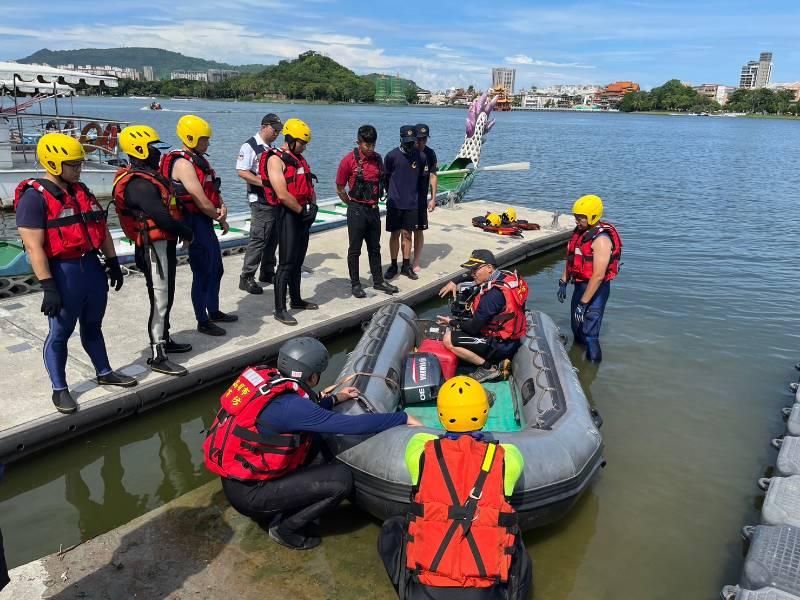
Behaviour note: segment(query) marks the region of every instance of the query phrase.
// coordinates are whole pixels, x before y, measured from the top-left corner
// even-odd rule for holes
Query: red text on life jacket
[[[312,438],[308,433],[292,434],[276,433],[267,435],[260,432],[256,424],[259,414],[273,399],[284,393],[295,393],[303,397],[308,397],[297,380],[284,377],[276,370],[264,367],[248,367],[236,380],[221,397],[221,407],[203,445],[205,466],[212,472],[223,477],[246,481],[274,479],[287,474],[303,464],[310,449]]]

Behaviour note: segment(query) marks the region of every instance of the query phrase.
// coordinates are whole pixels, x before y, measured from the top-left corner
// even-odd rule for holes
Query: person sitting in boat
[[[353,481],[349,468],[342,464],[315,464],[310,466],[316,433],[355,435],[377,433],[399,425],[421,426],[419,421],[403,412],[349,416],[331,411],[336,403],[355,399],[359,393],[356,387],[344,387],[336,394],[319,398],[313,390],[328,365],[329,355],[324,345],[312,337],[298,337],[287,342],[280,348],[276,369],[259,366],[246,369],[221,398],[222,406],[204,444],[205,465],[209,470],[222,477],[222,486],[227,499],[236,510],[269,528],[269,536],[278,543],[293,549],[304,550],[316,547],[321,541],[313,529],[319,518],[334,509],[352,491]]]
[[[443,344],[461,360],[477,367],[471,376],[481,382],[497,378],[501,373],[496,363],[505,360],[511,360],[519,347],[520,341],[526,332],[525,302],[528,294],[527,283],[515,272],[497,270],[497,262],[492,252],[485,249],[475,249],[468,261],[460,266],[469,270],[467,278],[472,278],[479,288],[472,301],[471,318],[463,319],[447,316],[437,316],[437,323],[453,327],[444,334]],[[458,282],[450,281],[438,292],[442,298],[451,293],[455,298],[458,288]]]
[[[96,370],[96,380],[99,385],[131,387],[139,383],[133,377],[112,371],[101,326],[106,309],[109,284],[119,292],[124,280],[111,235],[108,230],[105,212],[91,191],[79,180],[86,153],[80,141],[61,133],[48,133],[41,137],[37,145],[37,158],[46,171],[44,178],[23,180],[16,188],[14,200],[17,227],[34,272],[43,290],[41,310],[48,318],[49,328],[43,351],[45,366],[52,385],[52,400],[59,413],[74,413],[78,406],[69,391],[66,376],[69,338],[79,322],[81,343]],[[99,260],[100,252],[105,258],[105,267]]]
[[[470,377],[456,376],[443,384],[437,398],[437,410],[441,424],[446,432],[442,437],[423,432],[413,435],[406,446],[405,461],[414,489],[410,511],[407,517],[392,517],[384,523],[379,539],[378,548],[388,574],[401,600],[457,600],[526,599],[532,578],[532,562],[524,546],[517,523],[516,512],[508,501],[524,468],[524,458],[517,447],[488,440],[482,431],[488,418],[489,404],[486,392],[480,383]]]
[[[128,239],[135,243],[135,260],[137,267],[144,273],[150,306],[148,328],[151,356],[147,361],[153,371],[175,376],[187,375],[187,370],[169,359],[168,354],[189,352],[192,348],[191,344],[175,342],[169,335],[171,310],[174,302],[178,237],[187,245],[193,240],[193,231],[183,220],[181,209],[175,198],[169,181],[159,173],[161,150],[168,145],[161,143],[159,134],[151,127],[144,125],[133,125],[123,128],[119,135],[119,148],[128,155],[130,166],[118,170],[115,177],[112,193],[120,224]]]

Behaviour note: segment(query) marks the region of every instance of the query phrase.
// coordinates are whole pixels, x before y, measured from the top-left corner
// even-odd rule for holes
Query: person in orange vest
[[[492,441],[480,431],[485,426],[490,408],[486,392],[480,383],[468,376],[457,376],[443,383],[437,398],[437,411],[445,434],[441,436],[425,433],[413,434],[406,447],[405,460],[413,488],[410,512],[406,517],[392,517],[383,525],[378,544],[381,557],[401,600],[483,600],[527,598],[532,578],[532,563],[522,541],[515,511],[508,501],[524,468],[524,458],[515,446]]]
[[[78,406],[69,391],[66,379],[67,347],[68,341],[79,321],[81,343],[92,362],[100,385],[131,387],[139,383],[132,377],[111,370],[102,329],[102,322],[106,309],[109,284],[118,292],[125,281],[107,225],[105,212],[90,190],[79,180],[86,153],[79,141],[61,133],[50,133],[42,136],[37,145],[37,158],[47,172],[43,178],[24,180],[16,189],[14,203],[17,227],[34,272],[43,289],[42,311],[49,319],[49,332],[44,344],[44,361],[53,389],[52,400],[59,413],[74,413]],[[105,268],[99,261],[100,252],[105,258]]]
[[[517,273],[497,269],[497,261],[491,251],[484,249],[476,249],[461,267],[468,269],[467,275],[462,278],[462,282],[472,279],[478,285],[477,292],[473,298],[469,318],[465,319],[448,316],[437,316],[437,324],[451,326],[444,335],[443,344],[462,361],[477,367],[471,376],[481,382],[498,378],[501,373],[496,363],[513,358],[527,330],[525,304],[528,294],[527,283]],[[458,286],[457,281],[451,281],[441,288],[438,294],[442,297],[450,294],[456,297]]]
[[[189,248],[189,261],[193,276],[191,295],[198,331],[211,336],[223,336],[227,331],[216,323],[230,323],[239,320],[236,315],[222,312],[219,308],[219,293],[223,270],[221,250],[214,228],[214,221],[218,222],[223,235],[229,231],[227,220],[227,210],[220,193],[220,180],[205,156],[212,134],[211,126],[203,119],[194,115],[184,115],[177,121],[176,134],[183,144],[181,149],[173,150],[163,157],[160,168],[161,174],[170,181],[177,199],[184,209],[187,222],[193,232],[193,241]]]
[[[130,165],[117,171],[112,192],[116,210],[124,233],[135,245],[135,262],[145,277],[150,306],[148,329],[151,354],[148,363],[152,371],[175,376],[187,375],[187,370],[169,359],[168,354],[190,352],[193,346],[176,342],[169,337],[169,318],[174,299],[177,258],[177,239],[181,238],[186,246],[192,242],[193,234],[191,228],[182,221],[182,213],[174,197],[170,183],[159,171],[162,144],[158,133],[147,125],[133,125],[123,128],[119,135],[119,146],[128,156]]]
[[[575,342],[586,346],[586,358],[593,362],[602,362],[602,352],[599,341],[600,330],[606,305],[610,294],[610,282],[615,279],[619,271],[622,248],[622,241],[615,227],[611,224],[601,220],[603,213],[602,199],[595,195],[585,195],[574,203],[572,210],[577,224],[567,246],[567,258],[559,283],[557,298],[562,304],[566,298],[568,282],[574,282],[574,289],[571,302],[571,325]]]

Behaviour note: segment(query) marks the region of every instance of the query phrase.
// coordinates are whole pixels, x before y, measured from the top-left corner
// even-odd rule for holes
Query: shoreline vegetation
[[[729,112],[746,114],[743,116],[790,118],[794,118],[800,115],[800,101],[795,101],[793,92],[786,90],[772,90],[767,88],[753,89],[736,89],[730,96],[724,107],[711,98],[703,95],[675,78],[649,91],[640,91],[629,93],[622,98],[618,107],[621,112],[649,112],[657,114],[691,113],[695,114]]]

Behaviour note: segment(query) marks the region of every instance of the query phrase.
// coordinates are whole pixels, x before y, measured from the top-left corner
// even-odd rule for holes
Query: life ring
[[[102,138],[98,138],[98,145],[108,150],[113,151],[117,145],[118,132],[119,130],[117,124],[113,123],[109,123],[105,129]]]
[[[94,145],[101,145],[100,142],[102,142],[103,131],[99,123],[93,121],[86,124],[81,131],[81,134],[78,141],[83,145],[90,143]],[[94,139],[88,138],[88,133],[93,130],[94,130],[96,134]]]

